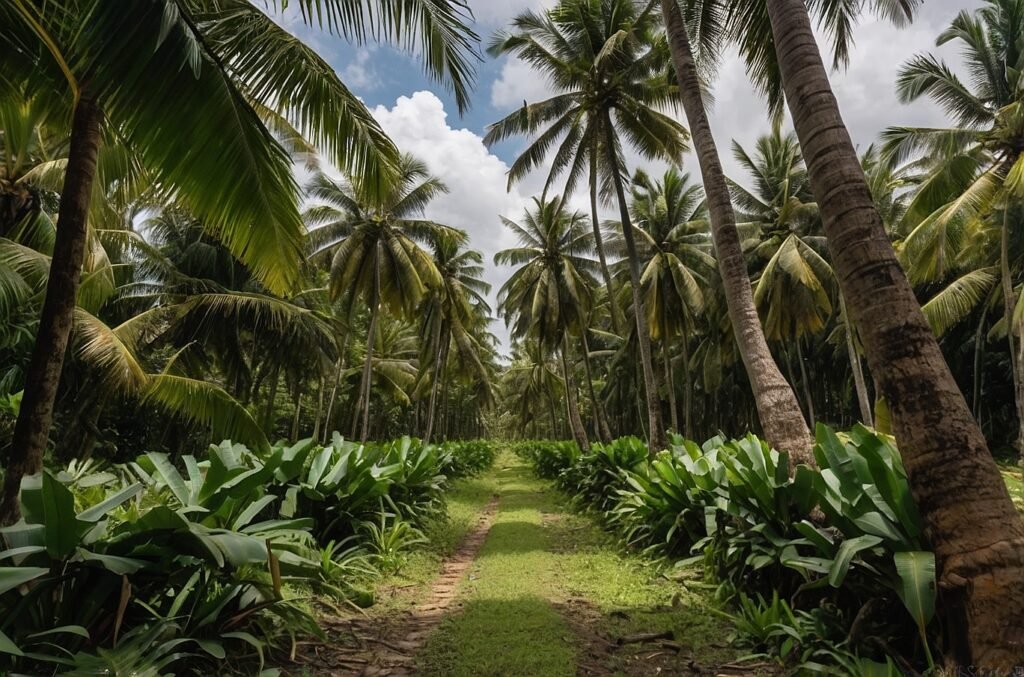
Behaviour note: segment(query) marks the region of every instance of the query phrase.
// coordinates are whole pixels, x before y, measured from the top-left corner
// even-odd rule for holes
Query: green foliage
[[[476,476],[492,467],[497,457],[497,451],[494,443],[484,440],[472,440],[474,441],[447,442],[442,445],[443,452],[447,455],[443,473],[450,479],[456,479]]]
[[[0,664],[24,672],[49,664],[84,675],[108,669],[115,673],[164,669],[187,657],[192,663],[223,659],[228,651],[259,656],[280,646],[282,636],[320,634],[313,612],[289,590],[295,583],[365,606],[373,602],[362,583],[400,568],[409,549],[424,540],[416,525],[443,512],[444,471],[458,454],[466,472],[493,460],[493,448],[479,444],[446,451],[408,438],[369,446],[351,444],[336,434],[330,447],[318,447],[310,439],[257,452],[228,441],[211,447],[203,460],[188,454],[176,462],[163,453],[146,453],[127,465],[103,469],[93,462],[73,462],[66,470],[26,477],[21,488],[22,521],[1,531],[7,548],[0,558],[0,632]]]
[[[932,666],[930,623],[934,610],[936,589],[934,556],[922,549],[921,524],[900,458],[890,438],[860,426],[843,435],[819,425],[814,453],[821,469],[801,465],[791,470],[788,457],[752,435],[740,440],[711,439],[702,447],[676,436],[669,449],[650,459],[642,442],[628,438],[577,456],[559,471],[557,483],[581,503],[598,510],[627,543],[658,557],[679,558],[692,554],[719,583],[723,598],[736,596],[741,639],[754,649],[780,657],[786,663],[815,669],[814,665],[856,664],[864,657],[887,661],[886,652],[900,646],[903,662]],[[539,445],[526,450],[538,470],[548,448]],[[745,596],[771,590],[773,600]]]

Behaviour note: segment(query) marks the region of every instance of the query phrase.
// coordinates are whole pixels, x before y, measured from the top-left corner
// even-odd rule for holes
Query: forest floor
[[[587,516],[576,513],[550,485],[534,478],[526,464],[510,454],[502,454],[493,469],[480,478],[459,482],[449,496],[449,519],[429,530],[430,546],[412,556],[402,571],[377,589],[378,604],[364,613],[324,617],[328,639],[300,655],[301,675],[442,675],[446,677],[610,675],[713,675],[752,674],[757,666],[732,664],[738,653],[728,645],[729,624],[714,612],[709,589],[692,570],[662,570],[624,551]]]

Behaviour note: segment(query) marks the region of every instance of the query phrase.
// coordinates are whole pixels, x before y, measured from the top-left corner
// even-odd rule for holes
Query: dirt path
[[[322,617],[321,623],[328,637],[327,641],[315,647],[306,665],[307,674],[318,675],[399,677],[416,674],[414,657],[421,650],[430,634],[441,622],[456,598],[458,585],[472,564],[484,543],[498,509],[498,497],[494,496],[454,555],[443,563],[441,573],[431,585],[428,593],[415,609],[386,617],[368,615],[353,617]]]
[[[709,592],[694,574],[672,572],[673,580],[644,560],[627,555],[590,518],[577,514],[549,484],[535,479],[524,462],[505,453],[493,471],[478,480],[474,509],[463,513],[461,524],[462,543],[450,540],[452,555],[441,565],[441,573],[431,579],[429,572],[416,584],[401,589],[402,604],[389,604],[357,617],[326,617],[322,621],[329,640],[303,653],[304,675],[423,675],[427,677],[538,677],[751,674],[729,670],[727,664],[737,655],[727,644],[728,627],[710,611]]]

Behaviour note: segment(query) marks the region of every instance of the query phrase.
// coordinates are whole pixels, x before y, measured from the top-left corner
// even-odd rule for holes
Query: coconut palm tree
[[[738,348],[750,382],[765,437],[773,446],[786,451],[797,461],[812,464],[811,437],[792,388],[783,376],[773,358],[764,335],[756,309],[729,189],[708,118],[703,95],[704,82],[702,77],[714,64],[727,28],[723,18],[735,16],[729,8],[706,2],[709,12],[699,11],[696,3],[687,1],[684,9],[678,0],[661,0],[661,7],[679,86],[679,92],[701,170],[719,269],[730,319]]]
[[[592,274],[595,262],[586,256],[594,251],[594,241],[581,212],[567,212],[561,198],[533,198],[533,208],[526,211],[521,224],[502,217],[503,223],[517,235],[520,247],[499,251],[495,256],[495,264],[518,266],[499,292],[499,308],[516,337],[528,337],[536,341],[543,351],[556,351],[560,349],[570,425],[574,438],[583,450],[589,448],[586,432],[580,418],[571,368],[569,364],[569,334],[584,331],[592,304]]]
[[[371,313],[358,401],[354,410],[351,435],[365,441],[369,428],[369,407],[373,353],[379,312],[383,304],[398,318],[410,318],[429,290],[442,286],[441,276],[430,254],[421,246],[446,237],[458,242],[465,242],[465,233],[421,218],[422,212],[433,199],[448,191],[439,179],[430,175],[425,164],[409,155],[400,157],[397,177],[382,185],[363,176],[351,175],[344,182],[337,182],[322,173],[315,176],[307,187],[307,193],[314,204],[304,214],[310,230],[311,259],[315,262],[330,260],[330,292],[333,299],[342,299],[347,308],[361,299]]]
[[[965,402],[891,246],[833,92],[813,32],[807,5],[801,0],[766,0],[778,69],[822,217],[832,259],[852,321],[858,327],[873,376],[890,409],[912,489],[934,547],[940,570],[940,584],[959,601],[944,608],[952,643],[950,655],[952,662],[1005,671],[1024,662],[1024,644],[1007,639],[1024,635],[1024,593],[1016,583],[1024,574],[1024,523],[1019,519],[980,429]],[[891,8],[910,13],[913,3]]]
[[[943,61],[930,53],[916,56],[901,68],[896,87],[902,101],[912,102],[926,95],[945,109],[956,125],[948,128],[894,127],[886,130],[884,153],[892,165],[915,157],[915,166],[924,172],[919,189],[899,225],[904,245],[901,253],[913,282],[938,282],[967,260],[971,262],[929,309],[934,317],[942,307],[942,324],[947,327],[996,290],[1001,296],[1015,393],[1018,425],[1017,446],[1024,455],[1024,366],[1018,340],[1020,333],[1010,248],[1015,207],[1024,194],[1024,97],[1019,73],[1024,66],[1024,53],[1017,39],[1024,29],[1024,4],[1018,0],[992,0],[975,12],[961,11],[937,40],[937,45],[959,43],[970,80],[966,83]],[[976,252],[978,244],[998,243],[998,251]],[[999,239],[978,236],[980,231],[999,229]],[[998,269],[999,287],[994,286],[990,268]],[[973,303],[946,303],[953,299],[973,299]]]
[[[434,263],[439,272],[441,284],[429,293],[422,306],[422,348],[432,364],[432,369],[421,368],[421,381],[430,384],[426,427],[423,438],[425,443],[430,441],[435,425],[439,391],[445,374],[450,349],[454,342],[460,363],[466,365],[486,391],[490,391],[490,379],[481,357],[481,346],[473,334],[473,330],[481,315],[489,316],[491,310],[484,297],[492,287],[481,279],[483,273],[481,253],[463,248],[464,238],[439,237],[432,242]],[[428,360],[421,360],[421,364],[425,367]]]
[[[808,422],[812,427],[815,421],[813,400],[802,348],[803,341],[824,331],[832,315],[835,280],[827,255],[825,238],[821,236],[817,205],[813,202],[798,142],[792,133],[783,134],[777,123],[770,134],[759,137],[752,153],[733,141],[733,154],[739,165],[749,174],[754,186],[750,191],[737,182],[729,181],[741,222],[739,228],[756,231],[759,242],[752,252],[756,274],[754,300],[762,319],[767,339],[778,343],[786,353],[786,363],[791,364],[789,345],[795,345]]]
[[[657,182],[641,171],[634,176],[631,207],[638,243],[638,253],[643,263],[641,279],[646,321],[653,340],[660,342],[668,392],[672,429],[691,436],[692,387],[689,345],[697,330],[697,318],[704,310],[704,291],[715,271],[702,188],[690,182],[690,176],[669,168]],[[672,341],[678,342],[684,379],[683,396],[684,426],[680,428],[676,403],[675,370],[671,365],[670,354]]]
[[[301,260],[302,225],[289,158],[261,118],[273,126],[294,128],[328,153],[339,166],[380,182],[390,173],[397,152],[364,107],[344,86],[326,62],[263,13],[257,3],[162,0],[123,7],[98,0],[77,0],[56,6],[44,0],[21,0],[0,6],[0,99],[45,97],[47,106],[70,119],[67,160],[50,274],[13,444],[19,454],[8,464],[0,520],[11,521],[18,513],[17,496],[21,475],[38,471],[48,435],[64,356],[72,324],[85,247],[89,209],[99,150],[105,132],[117,132],[157,180],[197,214],[272,291],[283,291],[296,284]],[[465,7],[456,1],[403,3],[401,12],[389,3],[371,2],[342,10],[316,0],[303,3],[303,16],[361,38],[372,25],[388,36],[416,40],[430,70],[450,81],[457,91],[465,89],[472,72],[466,49],[475,37],[465,24]]]
[[[668,76],[668,51],[651,5],[642,7],[632,0],[564,0],[544,13],[527,12],[516,18],[512,34],[498,34],[490,45],[491,54],[514,54],[543,73],[559,94],[544,101],[527,105],[491,126],[484,141],[491,144],[516,135],[529,135],[535,138],[513,164],[509,172],[510,182],[517,181],[541,164],[551,149],[556,146],[546,188],[565,175],[565,195],[569,196],[587,171],[590,179],[592,230],[609,299],[615,298],[601,237],[597,208],[598,186],[618,205],[633,291],[652,445],[656,449],[664,445],[659,402],[640,289],[640,271],[628,208],[623,148],[628,145],[647,158],[679,163],[685,148],[686,129],[660,110],[676,103],[676,88]],[[616,320],[616,334],[624,331]]]

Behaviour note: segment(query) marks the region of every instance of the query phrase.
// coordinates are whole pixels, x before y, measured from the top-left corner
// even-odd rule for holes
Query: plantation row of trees
[[[412,432],[428,439],[500,433],[571,434],[579,445],[629,432],[644,433],[658,450],[669,428],[694,436],[753,427],[796,460],[814,465],[809,423],[819,419],[841,424],[890,418],[939,568],[954,662],[1005,668],[1022,660],[1024,533],[977,420],[997,444],[1012,440],[1021,424],[1020,254],[1014,225],[1024,184],[1019,41],[1024,14],[1020,0],[989,0],[980,12],[960,14],[939,42],[961,41],[970,83],[930,55],[907,64],[897,84],[904,99],[931,96],[951,112],[950,130],[891,129],[879,147],[858,156],[843,123],[811,25],[823,25],[835,66],[847,60],[852,25],[869,11],[899,23],[913,18],[915,0],[827,2],[792,0],[564,0],[547,12],[524,14],[490,43],[491,53],[517,55],[550,80],[555,96],[524,106],[489,128],[488,143],[525,135],[530,143],[509,172],[512,183],[543,167],[548,187],[525,215],[504,215],[522,243],[497,257],[517,270],[499,292],[500,311],[518,337],[511,366],[499,369],[479,255],[468,249],[465,233],[422,217],[425,206],[446,189],[419,160],[402,154],[324,60],[269,18],[286,2],[155,0],[124,6],[99,0],[16,0],[0,7],[0,287],[2,392],[14,421],[5,453],[4,520],[16,519],[20,478],[39,471],[47,448],[66,457],[163,447],[183,451],[209,432],[265,447],[270,437],[324,436],[338,428],[357,440]],[[354,41],[392,39],[408,47],[468,106],[477,42],[467,5],[457,0],[303,0],[297,4],[306,23]],[[795,133],[777,126],[752,149],[732,149],[750,175],[726,178],[708,122],[705,86],[726,46],[737,45],[776,120],[788,105]],[[654,176],[625,165],[627,147],[674,168]],[[702,186],[677,170],[687,147],[697,156]],[[315,177],[303,188],[294,180],[293,162],[306,162]],[[566,206],[578,188],[589,194],[589,215]],[[342,178],[318,171],[321,159],[337,167]],[[619,216],[604,224],[601,205]]]

